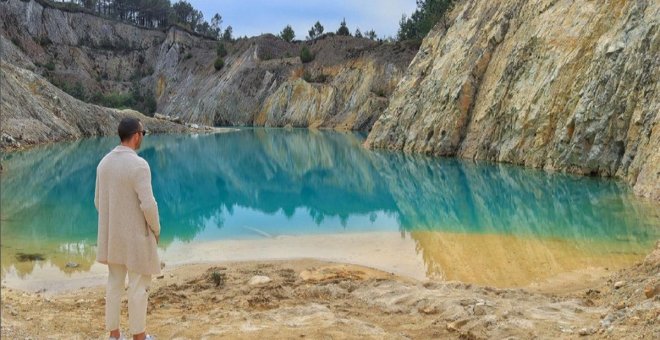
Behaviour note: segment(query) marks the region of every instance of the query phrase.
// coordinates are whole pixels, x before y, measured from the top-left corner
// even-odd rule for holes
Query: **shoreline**
[[[200,134],[204,134],[227,133],[236,131],[242,128],[267,128],[262,126],[230,127],[220,127],[200,126],[196,129],[190,124],[178,123],[185,131],[164,131],[152,132],[152,134],[187,134],[191,135]],[[500,164],[513,166],[536,170],[551,174],[555,173],[572,175],[585,178],[589,178],[594,176],[572,169],[549,169],[504,162],[500,162],[482,159],[470,159],[453,156],[451,158],[455,158],[467,161],[467,160],[490,163],[496,165]],[[50,140],[44,143],[26,144],[22,144],[18,147],[11,145],[2,144],[0,147],[0,152],[7,154],[17,152],[25,151],[37,147],[50,145],[63,142],[71,142],[85,138],[96,137],[108,137],[105,135],[78,137],[71,136],[56,140]],[[657,200],[651,196],[638,193],[628,179],[617,175],[611,176],[599,176],[597,178],[605,180],[612,180],[624,183],[636,199],[654,204],[660,204],[660,195]],[[144,116],[152,120],[166,122],[172,122],[166,118],[156,118]],[[354,132],[360,132],[358,131],[337,129],[331,128],[326,130],[341,132],[349,131]],[[302,129],[315,130],[313,127],[302,128]],[[4,171],[0,162],[0,174]],[[387,150],[382,148],[378,150]],[[397,153],[402,151],[393,151]],[[363,143],[362,147],[366,147]],[[284,129],[287,127],[280,127]],[[373,150],[371,148],[366,149]]]
[[[191,264],[167,268],[161,277],[152,279],[148,317],[148,331],[158,337],[187,339],[208,338],[310,337],[315,338],[435,338],[570,337],[594,335],[601,338],[653,338],[660,334],[660,241],[654,250],[641,262],[600,279],[586,288],[560,293],[541,293],[520,289],[501,289],[457,282],[420,281],[362,266],[309,259]],[[82,288],[53,295],[22,292],[2,285],[2,336],[16,338],[53,336],[58,338],[71,337],[102,338],[106,336],[103,328],[104,288],[100,286]],[[122,318],[122,332],[127,328],[126,300],[124,296]],[[212,278],[215,271],[222,282],[216,286]]]
[[[80,137],[72,136],[67,136],[63,138],[55,140],[50,140],[43,143],[26,143],[19,145],[21,146],[7,145],[3,144],[0,148],[0,152],[7,154],[26,151],[40,147],[45,147],[59,143],[73,142],[87,138],[93,138],[112,137],[117,135],[92,135]],[[205,134],[228,133],[233,132],[238,130],[238,128],[232,127],[218,127],[200,126],[199,128],[195,129],[187,125],[181,125],[188,130],[181,131],[164,131],[150,132],[149,135],[157,135],[176,134],[180,135],[184,134],[191,135]],[[155,119],[155,118],[144,116],[150,118]],[[2,169],[0,168],[0,174]]]
[[[459,282],[502,289],[524,289],[535,292],[568,292],[587,287],[616,271],[627,267],[644,257],[639,255],[614,252],[614,244],[582,243],[487,234],[469,235],[437,232],[430,236],[423,232],[406,233],[379,231],[332,234],[286,235],[265,238],[216,240],[187,242],[175,241],[159,248],[160,258],[164,265],[164,274],[182,267],[209,264],[249,263],[268,261],[294,262],[303,259],[366,267],[419,282]],[[72,259],[68,254],[50,254],[47,261],[4,263],[2,283],[6,287],[32,293],[53,295],[86,287],[102,286],[107,274],[105,265],[95,262],[94,249],[86,249],[87,258]],[[74,261],[82,270],[64,265]],[[475,245],[480,252],[470,251]],[[8,251],[4,256],[13,257]]]

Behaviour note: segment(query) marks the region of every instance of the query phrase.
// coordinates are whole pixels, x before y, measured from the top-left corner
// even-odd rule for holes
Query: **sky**
[[[313,24],[318,20],[324,27],[326,32],[335,32],[344,18],[352,35],[358,27],[363,32],[373,29],[381,39],[389,36],[396,37],[399,22],[402,14],[410,15],[416,8],[416,0],[188,0],[194,7],[202,12],[206,21],[210,21],[214,13],[218,13],[223,17],[222,30],[228,25],[232,26],[235,37],[247,35],[248,37],[268,33],[279,34],[286,25],[291,25],[295,33],[295,39],[304,40]]]

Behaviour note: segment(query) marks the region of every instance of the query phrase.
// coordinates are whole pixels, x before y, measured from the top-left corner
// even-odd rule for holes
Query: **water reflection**
[[[476,273],[484,273],[484,280],[497,281],[496,268],[503,268],[516,258],[490,256],[488,261],[468,261],[478,246],[481,254],[516,249],[517,258],[539,259],[517,264],[519,268],[530,268],[548,263],[548,257],[537,256],[552,247],[553,259],[567,254],[580,258],[620,252],[639,258],[660,234],[657,206],[642,204],[630,196],[626,188],[615,182],[553,174],[502,165],[473,164],[454,160],[365,150],[361,145],[363,137],[351,134],[302,130],[249,129],[233,133],[195,136],[150,136],[139,153],[151,163],[155,191],[161,210],[163,229],[161,247],[165,252],[172,242],[348,232],[397,231],[410,235],[426,265],[428,275],[452,279],[475,278]],[[40,267],[40,263],[17,261],[16,252],[40,252],[47,255],[47,262],[67,273],[89,269],[93,262],[96,237],[96,213],[93,206],[95,168],[99,161],[116,143],[115,138],[100,138],[55,145],[7,155],[2,160],[5,170],[1,176],[2,275],[11,272],[24,277]],[[545,266],[553,273],[595,263],[575,261],[573,265]],[[477,241],[474,236],[496,235],[500,242]],[[548,246],[548,240],[570,240],[570,246]],[[538,276],[542,270],[520,269]],[[79,264],[77,268],[66,268],[67,261]]]

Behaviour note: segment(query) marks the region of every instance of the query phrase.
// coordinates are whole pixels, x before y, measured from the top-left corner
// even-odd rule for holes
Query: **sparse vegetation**
[[[220,57],[217,57],[214,63],[214,68],[218,71],[223,68],[225,64],[224,60]]]
[[[36,43],[43,47],[47,47],[47,46],[52,44],[52,42],[47,36],[44,36],[40,37],[35,37],[34,39]]]
[[[44,66],[48,71],[54,71],[55,69],[55,64],[53,60],[49,60]]]
[[[122,109],[129,108],[132,103],[132,96],[128,93],[124,93],[112,92],[114,93],[107,94],[97,93],[92,96],[91,101],[96,104],[107,107],[110,107]]]
[[[349,36],[351,35],[350,31],[347,26],[346,21],[344,18],[340,24],[340,26],[337,31],[336,34],[340,36]]]
[[[228,52],[225,47],[224,43],[218,43],[217,47],[216,48],[216,53],[218,57],[223,58],[228,54]]]
[[[222,40],[229,42],[233,41],[233,30],[232,26],[228,26],[225,30],[222,36]]]
[[[11,40],[12,43],[20,49],[22,49],[22,45],[19,39],[15,37],[12,37]]]
[[[62,89],[64,90],[72,96],[78,99],[85,101],[89,98],[87,98],[87,93],[84,88],[81,82],[76,82],[75,85]]]
[[[191,59],[193,55],[191,55],[193,54],[189,52],[185,55],[184,60],[186,60]]]
[[[214,283],[217,287],[223,287],[225,283],[226,279],[226,274],[220,272],[216,270],[215,270],[211,273],[210,277],[210,281]]]
[[[324,28],[319,21],[317,21],[308,32],[308,36],[307,38],[308,40],[312,40],[322,35],[324,30]]]
[[[99,43],[99,48],[107,50],[115,50],[115,46],[110,39],[106,36],[105,36],[103,37],[102,37]]]
[[[174,25],[195,34],[215,39],[219,38],[221,31],[222,17],[217,12],[210,21],[205,21],[202,12],[196,9],[186,0],[180,0],[173,3],[169,0],[67,0],[36,0],[42,5],[70,12],[79,12],[92,14],[124,22],[143,27],[164,29]]]
[[[303,46],[300,51],[300,58],[302,63],[308,63],[314,60],[314,56],[307,46]]]
[[[99,92],[91,94],[80,81],[73,84],[65,81],[59,80],[50,75],[48,77],[51,83],[75,98],[84,101],[107,107],[122,109],[129,108],[139,111],[146,114],[152,114],[156,111],[157,102],[152,90],[143,88],[139,81],[134,80],[129,92],[114,92],[107,94]]]
[[[372,92],[376,95],[380,97],[386,97],[387,95],[387,93],[385,89],[381,88],[376,88],[375,90],[374,88]]]
[[[324,83],[328,81],[329,80],[329,76],[325,74],[322,73],[315,76],[314,76],[310,73],[308,71],[304,71],[302,78],[307,82],[310,83]]]
[[[449,12],[453,7],[455,0],[417,0],[417,9],[409,18],[404,14],[400,20],[397,38],[399,41],[408,40],[422,40],[434,26],[438,22],[445,18],[445,14]]]
[[[289,25],[287,25],[280,33],[279,37],[288,42],[291,42],[295,37],[295,33],[291,26]]]

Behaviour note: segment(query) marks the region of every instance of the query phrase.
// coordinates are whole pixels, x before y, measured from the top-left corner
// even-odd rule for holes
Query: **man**
[[[98,222],[98,243],[97,261],[108,265],[109,273],[106,291],[106,326],[110,334],[110,339],[120,339],[119,323],[121,295],[124,289],[125,281],[128,273],[128,296],[129,326],[134,340],[152,339],[146,332],[146,319],[148,291],[152,276],[160,273],[160,263],[157,251],[160,229],[158,209],[152,190],[150,169],[148,163],[136,154],[146,133],[142,123],[137,118],[123,118],[117,129],[122,144],[116,147],[102,159],[97,168],[95,198],[94,202],[99,215]]]

